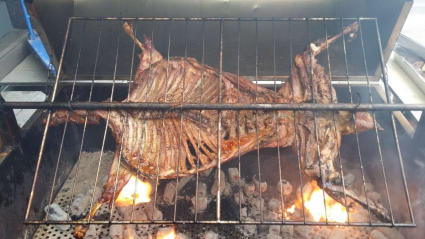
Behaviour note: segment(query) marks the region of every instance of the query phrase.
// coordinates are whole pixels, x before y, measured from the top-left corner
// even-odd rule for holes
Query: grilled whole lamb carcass
[[[61,124],[68,120],[74,123],[83,124],[87,115],[89,124],[98,124],[101,119],[105,120],[109,117],[108,124],[116,143],[116,152],[102,196],[90,212],[91,219],[102,203],[112,203],[133,174],[140,172],[138,176],[153,178],[167,179],[194,174],[217,166],[218,147],[221,147],[221,163],[237,157],[239,148],[242,155],[259,148],[276,147],[292,147],[299,155],[304,173],[323,182],[331,182],[340,177],[334,166],[334,162],[337,158],[342,135],[373,129],[374,124],[372,116],[365,112],[355,112],[356,124],[354,126],[352,113],[343,111],[333,112],[288,111],[225,111],[221,111],[221,145],[218,145],[218,112],[213,110],[198,110],[182,111],[174,111],[98,110],[94,111],[76,110],[70,112],[61,110],[55,112],[51,119],[51,125]],[[295,57],[290,80],[277,92],[256,85],[247,79],[225,72],[220,75],[218,70],[199,63],[195,58],[173,57],[167,60],[155,49],[151,40],[145,36],[143,43],[136,38],[131,25],[125,22],[123,28],[141,49],[140,60],[129,96],[124,102],[163,102],[176,104],[195,103],[209,104],[216,103],[296,103],[309,102],[330,104],[337,102],[335,91],[331,86],[329,77],[322,66],[316,62],[315,56],[344,34],[355,33],[358,29],[358,23],[350,24],[339,34],[326,40],[319,40],[309,45],[306,50]],[[87,226],[77,226],[74,235],[79,238],[83,237],[87,230]],[[221,101],[219,92],[221,88]],[[120,161],[121,166],[117,172]]]

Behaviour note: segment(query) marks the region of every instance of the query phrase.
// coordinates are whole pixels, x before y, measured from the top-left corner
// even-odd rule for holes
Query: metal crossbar
[[[2,106],[16,109],[21,108],[48,109],[44,130],[25,217],[25,224],[184,224],[188,223],[205,224],[252,224],[325,225],[360,226],[391,226],[406,227],[415,226],[412,209],[394,115],[393,111],[416,110],[425,110],[425,104],[396,104],[392,102],[381,44],[377,19],[372,18],[224,18],[110,18],[71,17],[68,23],[57,75],[49,102],[40,103],[24,102],[4,102]],[[76,220],[56,221],[48,220],[49,209],[42,220],[30,218],[30,214],[37,185],[40,167],[42,161],[53,111],[59,109],[66,109],[68,112],[61,138],[61,142],[49,196],[48,204],[52,204],[62,153],[63,143],[67,133],[70,114],[71,110],[82,109],[88,110],[85,117],[79,151],[80,158],[85,140],[89,110],[108,110],[108,115],[103,133],[101,152],[96,171],[95,189],[98,183],[99,171],[108,131],[110,112],[117,109],[143,111],[144,128],[149,116],[145,112],[158,111],[163,127],[167,112],[174,111],[180,115],[180,130],[182,130],[184,117],[183,112],[190,110],[214,110],[218,112],[217,130],[218,160],[218,169],[221,169],[221,119],[223,110],[235,110],[237,123],[238,151],[237,155],[239,175],[241,175],[241,162],[239,124],[239,113],[243,110],[268,110],[274,112],[274,119],[277,123],[276,111],[281,110],[296,111],[312,111],[314,116],[316,141],[319,142],[317,130],[316,111],[333,111],[333,123],[336,130],[334,111],[350,111],[354,122],[356,122],[355,111],[371,111],[374,119],[374,128],[379,156],[380,167],[385,185],[385,194],[389,209],[390,222],[373,222],[367,193],[365,193],[369,218],[367,222],[350,222],[350,213],[347,206],[348,221],[343,223],[331,222],[326,218],[325,222],[313,222],[306,219],[303,192],[303,179],[300,158],[300,143],[297,136],[295,139],[302,204],[302,220],[287,220],[282,216],[282,221],[268,221],[264,219],[263,209],[260,202],[260,221],[242,221],[241,200],[239,200],[239,220],[223,220],[221,213],[222,203],[220,176],[218,178],[218,185],[215,220],[199,220],[197,207],[198,199],[199,174],[196,170],[195,211],[193,220],[177,220],[178,189],[176,185],[173,220],[134,220],[134,200],[130,220],[114,221],[112,216],[115,206],[113,200],[110,208],[111,212],[108,220],[98,220],[90,217],[86,220]],[[263,104],[257,103],[257,91],[254,104],[241,103],[240,95],[237,96],[237,103],[233,104],[222,103],[223,54],[223,36],[224,22],[237,22],[237,76],[239,89],[241,50],[241,25],[247,22],[255,23],[255,82],[257,87],[259,77],[259,45],[258,38],[259,22],[269,22],[272,28],[273,38],[273,55],[269,56],[273,59],[272,86],[276,93],[282,78],[277,75],[278,67],[276,62],[277,22],[286,22],[289,26],[289,57],[293,60],[293,22],[301,22],[308,25],[308,42],[310,42],[310,22],[318,22],[323,24],[324,38],[328,39],[328,22],[337,22],[343,30],[345,21],[358,21],[365,80],[361,82],[368,87],[369,103],[356,103],[351,89],[356,83],[352,83],[350,78],[345,36],[342,34],[345,74],[339,77],[345,78],[344,84],[348,87],[349,103],[319,104],[315,102],[286,104],[278,103]],[[219,99],[217,104],[203,104],[202,94],[204,78],[204,67],[202,71],[199,103],[179,103],[167,102],[167,93],[165,89],[163,102],[129,102],[130,92],[133,86],[135,50],[135,42],[132,46],[131,65],[128,79],[117,80],[117,67],[120,55],[120,45],[123,41],[117,33],[112,80],[106,83],[112,87],[108,102],[93,102],[92,97],[95,83],[99,57],[104,31],[102,27],[104,23],[112,21],[153,22],[151,37],[154,41],[155,22],[167,22],[171,25],[175,22],[184,22],[185,35],[184,60],[188,57],[188,41],[186,35],[189,30],[188,23],[194,21],[201,22],[202,35],[198,43],[201,48],[201,65],[205,66],[206,32],[205,25],[209,22],[216,22],[219,26],[219,70]],[[380,111],[388,112],[391,121],[392,129],[401,175],[410,220],[406,222],[399,222],[395,220],[388,186],[387,177],[375,113]],[[387,103],[374,103],[371,90],[377,85],[369,80],[375,76],[369,76],[362,25],[365,22],[375,24],[377,49]],[[86,24],[91,21],[96,21],[99,25],[93,73],[87,82],[80,82],[79,77],[80,58],[84,49],[84,38],[86,31]],[[77,60],[72,80],[61,82],[63,63],[70,43],[70,33],[75,22],[83,23],[82,31],[78,33],[81,45],[77,48]],[[357,128],[355,128],[355,145],[362,178],[362,187],[366,192],[366,177],[364,157],[361,152]],[[115,84],[126,84],[128,89],[127,102],[113,102]],[[57,102],[56,97],[60,87],[67,84],[73,84],[69,100],[65,102]],[[87,102],[75,102],[75,95],[80,85],[90,85],[89,97]],[[255,119],[256,125],[258,178],[261,183],[261,170],[262,161],[260,157],[258,125],[256,114]],[[344,173],[341,160],[341,152],[338,152],[339,167],[345,203],[348,197],[345,190]],[[69,175],[74,178],[70,203],[74,200],[76,183],[81,165],[78,159],[75,175]],[[284,177],[279,146],[277,146],[277,154],[279,169],[276,173],[281,181]],[[157,169],[153,211],[157,200],[159,173],[159,159],[157,159]],[[167,49],[167,61],[169,61],[173,38],[171,30],[168,34]],[[332,74],[329,50],[326,49],[327,71],[332,80]],[[198,152],[200,143],[200,133],[202,122],[202,114],[199,114],[198,131]],[[94,205],[96,192],[93,190],[90,201],[90,209]],[[281,207],[284,209],[285,196],[280,192]],[[297,134],[296,117],[294,117],[295,136]],[[119,154],[119,162],[121,162],[122,145]],[[118,176],[113,187],[116,192]],[[166,147],[162,139],[159,147]],[[141,174],[137,166],[136,178]],[[311,64],[310,73],[313,74],[313,64]],[[289,70],[294,66],[291,59]],[[320,145],[317,143],[318,150],[320,158]],[[239,182],[239,193],[243,188]],[[168,65],[166,79],[169,78]],[[331,90],[331,98],[336,99]],[[149,66],[149,78],[152,78]],[[179,166],[177,166],[177,175],[179,175]],[[259,193],[260,201],[262,197],[260,189]],[[196,168],[200,166],[197,159]],[[136,23],[135,35],[138,29]],[[279,130],[276,123],[276,133]],[[179,152],[178,159],[183,154]],[[180,178],[177,177],[177,186]]]

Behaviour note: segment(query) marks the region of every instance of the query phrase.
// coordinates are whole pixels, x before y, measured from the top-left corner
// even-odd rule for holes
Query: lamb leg
[[[131,177],[131,173],[128,172],[123,168],[121,166],[118,173],[119,155],[119,151],[120,147],[118,145],[115,152],[113,161],[109,172],[108,179],[104,187],[103,192],[101,197],[91,209],[89,213],[82,221],[88,221],[94,217],[96,213],[102,205],[106,203],[110,203],[117,198],[122,189],[127,183]],[[91,224],[83,224],[75,227],[73,235],[77,238],[83,238],[88,230]]]

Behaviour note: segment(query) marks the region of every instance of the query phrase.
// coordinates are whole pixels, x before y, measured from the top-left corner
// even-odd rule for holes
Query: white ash
[[[198,185],[197,189],[198,195],[198,197],[205,197],[209,196],[207,194],[207,185],[205,183],[201,182],[199,182]]]
[[[340,230],[336,228],[332,231],[332,232],[329,237],[329,239],[345,239],[346,237],[345,231],[344,230]]]
[[[175,239],[188,239],[189,238],[186,234],[179,232],[178,234],[177,232]]]
[[[205,233],[202,237],[202,239],[217,239],[219,238],[217,233],[212,231],[209,231]]]
[[[367,197],[371,200],[375,202],[380,202],[381,200],[381,195],[379,193],[375,192],[368,192],[367,195]]]
[[[275,198],[271,198],[268,202],[268,208],[273,211],[281,211],[282,207],[282,205],[281,200],[279,200]]]
[[[259,197],[251,197],[253,198],[248,198],[249,205],[251,205],[250,212],[249,216],[256,216],[256,220],[260,220],[259,215],[260,217],[262,213],[264,216],[264,214],[266,210],[265,206],[264,199]]]
[[[280,212],[266,211],[264,214],[264,220],[267,221],[281,221],[282,219],[281,213]]]
[[[365,183],[365,188],[366,192],[373,192],[374,190],[374,185],[370,183]]]
[[[158,208],[154,208],[153,210],[153,203],[149,203],[144,205],[145,212],[148,219],[149,220],[163,220],[163,214]]]
[[[218,186],[218,174],[220,175],[220,190],[221,195],[226,196],[230,196],[231,194],[231,188],[229,183],[227,182],[226,177],[223,171],[221,171],[218,173],[219,171],[217,170],[216,169],[215,179],[210,191],[212,195],[217,196]]]
[[[169,205],[173,205],[175,201],[176,189],[176,181],[172,181],[167,183],[164,190],[163,196],[162,198],[164,203]]]
[[[254,177],[254,179],[253,182],[254,180],[255,189],[257,193],[261,191],[261,193],[262,193],[266,192],[268,187],[266,182],[261,182],[257,181]]]
[[[244,191],[245,193],[248,197],[253,195],[255,192],[255,185],[251,183],[247,183],[249,184],[245,184],[244,187]]]
[[[385,234],[380,231],[376,229],[372,231],[369,236],[369,239],[388,239],[385,235]]]
[[[126,206],[116,207],[121,217],[125,220],[130,220],[131,218],[132,210],[133,212],[133,220],[161,220],[163,219],[163,215],[161,211],[157,208],[153,209],[153,203],[145,203],[143,204],[135,205],[133,211],[133,207],[132,205]],[[153,219],[152,217],[153,214]]]
[[[116,224],[114,224],[110,226],[109,231],[109,235],[111,238],[112,239],[121,239],[123,234],[124,226],[125,225]]]
[[[282,239],[283,238],[293,238],[294,234],[294,226],[292,225],[282,225],[280,230],[281,230]]]
[[[84,238],[87,239],[95,239],[99,238],[100,230],[101,227],[99,225],[93,224],[91,224],[87,232],[86,233]]]
[[[237,185],[239,184],[240,176],[239,177],[239,172],[238,168],[229,168],[228,170],[228,174],[230,183]]]
[[[240,231],[247,237],[249,237],[257,234],[257,229],[256,225],[244,225],[242,226]]]
[[[280,235],[280,225],[270,225],[268,230],[269,234]]]
[[[74,197],[74,198],[70,208],[70,214],[72,215],[79,216],[84,214],[89,205],[90,197],[87,196],[87,195],[80,193]]]
[[[353,185],[355,181],[355,177],[354,174],[350,173],[346,174],[344,176],[344,182],[345,186],[351,186]]]
[[[47,219],[51,221],[64,221],[68,220],[69,217],[67,213],[56,203],[53,203],[43,209],[45,210],[44,211],[47,215],[47,211],[49,214]],[[60,230],[65,231],[69,229],[70,227],[70,225],[56,225],[54,226]]]
[[[284,179],[281,180],[281,181],[277,183],[276,188],[277,192],[279,192],[279,194],[283,193],[283,196],[286,197],[290,195],[292,193],[293,189],[293,188],[290,182]]]
[[[279,235],[271,234],[267,234],[266,239],[280,239],[283,238]]]
[[[247,209],[248,208],[244,207],[240,209],[240,215],[242,218],[243,219],[247,217]]]
[[[404,239],[405,237],[400,231],[395,228],[383,227],[378,228],[376,229],[378,230],[382,233],[389,238],[394,239]]]
[[[174,180],[167,183],[164,190],[163,196],[162,198],[164,203],[168,205],[174,205],[175,201],[176,191],[176,186],[177,188],[177,193],[179,193],[184,187],[193,177],[193,175],[189,176],[180,178],[178,183],[177,185],[177,181]]]
[[[197,212],[198,213],[204,212],[207,208],[209,201],[209,199],[207,197],[203,196],[197,198],[197,201],[195,196],[191,198],[192,205],[191,210],[194,215],[195,213],[195,206],[196,204]]]
[[[332,231],[333,230],[327,227],[311,226],[301,226],[299,227],[295,227],[294,230],[297,235],[303,238],[329,238],[330,235]]]

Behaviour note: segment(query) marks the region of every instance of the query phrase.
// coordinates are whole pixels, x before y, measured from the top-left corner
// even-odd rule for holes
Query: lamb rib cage
[[[375,18],[280,18],[273,19],[229,18],[107,18],[71,17],[69,20],[59,67],[50,102],[42,103],[35,103],[13,102],[4,104],[14,108],[31,108],[48,109],[47,122],[44,131],[34,179],[28,204],[25,220],[25,224],[131,224],[135,223],[146,224],[200,223],[209,224],[282,224],[305,225],[339,225],[362,226],[415,226],[403,165],[403,161],[398,140],[397,130],[393,112],[399,110],[425,110],[425,105],[409,105],[393,104],[388,84],[387,73],[385,67],[381,67],[383,82],[385,86],[386,104],[374,104],[370,87],[373,83],[369,81],[367,66],[362,28],[362,23],[367,22],[375,24],[380,65],[384,66],[384,62],[379,33],[378,23]],[[30,214],[33,199],[37,184],[38,171],[43,158],[43,153],[52,115],[52,110],[63,109],[67,110],[66,118],[59,153],[48,204],[52,202],[58,169],[60,163],[62,146],[65,136],[70,116],[69,112],[78,109],[96,110],[101,109],[107,112],[106,123],[102,143],[102,153],[104,146],[112,110],[137,109],[143,112],[144,117],[150,112],[156,112],[156,117],[161,120],[164,127],[165,115],[171,112],[179,116],[181,131],[184,118],[183,112],[204,111],[216,111],[219,119],[217,137],[218,170],[221,168],[222,153],[221,149],[222,141],[221,137],[223,125],[220,120],[224,111],[236,111],[236,116],[238,123],[241,110],[261,111],[272,111],[273,120],[277,121],[276,114],[278,110],[292,111],[295,115],[300,112],[313,111],[316,141],[319,142],[317,130],[317,114],[325,110],[334,112],[338,110],[352,111],[351,115],[356,125],[356,118],[354,113],[360,110],[372,110],[381,167],[386,189],[386,197],[389,207],[386,222],[357,222],[338,223],[330,222],[307,222],[303,204],[303,221],[297,221],[283,220],[279,222],[263,220],[264,216],[260,208],[262,220],[255,221],[225,220],[221,219],[221,184],[218,182],[217,205],[217,220],[197,220],[198,213],[195,209],[195,220],[176,220],[176,213],[178,193],[176,188],[176,193],[173,220],[130,220],[120,221],[112,220],[112,210],[114,210],[114,200],[112,200],[111,213],[109,220],[96,220],[89,217],[89,221],[81,220],[47,221],[49,211],[43,220],[31,219]],[[218,22],[220,29],[219,44],[219,98],[217,103],[211,104],[202,103],[202,99],[197,103],[169,103],[165,95],[163,102],[125,102],[117,103],[112,101],[114,97],[114,88],[117,82],[117,68],[119,53],[119,44],[124,40],[118,35],[115,53],[111,95],[108,102],[90,102],[95,80],[102,34],[102,28],[99,32],[94,67],[90,89],[90,97],[88,102],[74,102],[74,94],[77,89],[77,78],[81,53],[83,48],[82,43],[78,50],[77,64],[73,78],[71,96],[69,102],[57,102],[55,98],[61,82],[62,65],[69,45],[72,25],[76,22],[84,24],[83,30],[79,35],[83,40],[86,24],[90,21],[97,21],[101,25],[105,22],[116,21],[147,22],[185,22],[185,34],[189,22],[202,22],[202,36],[199,40],[202,50],[200,63],[204,67],[205,60],[205,23],[210,22]],[[293,22],[302,22],[308,25],[312,22],[322,22],[325,29],[325,38],[328,39],[327,22],[341,22],[341,31],[343,31],[345,21],[359,21],[358,36],[360,40],[365,74],[367,81],[362,83],[368,86],[370,100],[369,104],[356,104],[351,90],[352,86],[348,68],[346,46],[346,36],[342,35],[346,82],[349,91],[350,103],[339,103],[335,104],[315,102],[315,90],[311,90],[314,102],[289,104],[285,103],[267,104],[257,103],[257,92],[255,92],[255,103],[249,104],[240,101],[239,94],[235,104],[222,103],[223,53],[223,23],[232,21],[238,23],[237,75],[239,91],[240,74],[239,69],[241,39],[240,35],[241,23],[252,22],[256,24],[255,75],[256,90],[259,83],[258,63],[258,22],[271,22],[274,35],[276,22],[288,22],[290,30]],[[401,178],[406,198],[410,221],[406,222],[396,222],[393,215],[385,172],[384,162],[379,141],[378,127],[375,117],[375,111],[383,111],[388,112],[391,122],[396,151],[401,170]],[[364,203],[370,214],[380,213],[380,207],[369,201],[365,192],[366,198],[357,200]],[[356,146],[358,150],[358,157],[362,175],[363,186],[365,186],[365,176],[363,170],[363,161],[356,127]],[[342,177],[342,186],[338,196],[343,204],[348,201],[348,196],[353,193],[346,190],[344,184],[344,177]],[[276,51],[276,42],[273,36],[273,77],[277,78]],[[88,112],[84,118],[83,136],[81,142],[80,155],[82,148],[87,125],[92,119]],[[136,43],[133,42],[130,75],[129,79],[134,79],[133,61],[135,54]],[[302,186],[302,181],[299,143],[297,142],[297,153],[299,168],[299,177]],[[258,173],[261,182],[261,161],[259,147],[257,147]],[[167,60],[170,61],[170,50],[172,43],[171,31],[168,39]],[[202,127],[204,114],[197,114],[197,127]],[[332,80],[329,52],[326,48],[328,63],[326,68]],[[256,119],[255,133],[257,146],[259,146],[258,124]],[[101,153],[96,174],[95,188],[98,181],[99,168],[102,160]],[[184,60],[188,59],[187,48],[188,42],[185,37]],[[237,157],[240,172],[241,153],[239,143]],[[127,80],[129,96],[134,81]],[[294,57],[292,48],[293,40],[291,36],[290,45],[290,59]],[[91,198],[90,208],[95,207],[94,191]],[[194,160],[194,164],[197,170],[202,160]],[[343,170],[341,161],[337,170],[343,175]],[[120,162],[117,167],[117,176],[121,167],[126,167]],[[199,182],[199,173],[196,169],[196,187]],[[274,79],[273,84],[276,93],[278,82]],[[278,162],[281,170],[280,152],[278,149]],[[136,172],[136,177],[143,177],[143,172]],[[158,191],[154,190],[155,194],[153,200],[155,205]],[[198,143],[196,151],[200,152],[202,145]],[[124,111],[123,118],[127,120],[128,112]],[[333,112],[333,124],[336,128],[335,115]],[[197,136],[199,141],[201,132],[197,130]],[[118,152],[121,160],[122,146]],[[313,74],[313,63],[310,70],[309,74]],[[202,72],[201,83],[204,78],[204,68]],[[296,120],[294,116],[294,129],[296,130]],[[279,169],[279,178],[282,179],[282,173]],[[154,26],[150,38],[154,37]],[[115,193],[117,182],[115,182],[113,195]],[[71,191],[74,195],[75,182]],[[177,167],[177,176],[181,167]],[[239,124],[236,132],[240,133]],[[320,158],[320,147],[317,152]],[[158,173],[154,178],[159,179]],[[278,130],[276,122],[276,136]],[[238,133],[238,142],[241,140]],[[197,189],[195,194],[198,199]],[[340,160],[340,152],[337,153]],[[78,166],[76,177],[78,177]],[[290,36],[293,30],[289,31]],[[161,142],[160,147],[164,147]]]

